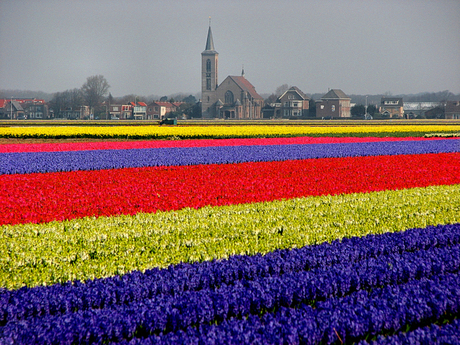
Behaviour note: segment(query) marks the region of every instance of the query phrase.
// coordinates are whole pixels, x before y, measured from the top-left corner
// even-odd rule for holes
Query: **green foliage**
[[[378,110],[376,106],[372,104],[370,105],[369,105],[367,109],[367,113],[371,115],[371,116],[375,116],[374,115]]]
[[[361,104],[356,104],[358,105],[354,105],[350,110],[351,115],[354,116],[364,116],[365,112],[365,106]]]
[[[345,237],[362,236],[369,234],[402,231],[406,229],[431,225],[460,222],[460,185],[455,185],[380,192],[303,198],[271,202],[193,209],[126,216],[75,219],[70,221],[41,224],[29,224],[0,227],[0,286],[8,288],[43,285],[78,279],[83,280],[122,274],[135,270],[143,270],[154,267],[164,267],[181,262],[192,262],[225,258],[237,254],[253,255],[257,253],[265,253],[278,249],[300,247]]]

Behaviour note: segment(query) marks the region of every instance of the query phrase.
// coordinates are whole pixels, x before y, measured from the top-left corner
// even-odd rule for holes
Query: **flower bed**
[[[420,136],[432,133],[458,133],[459,125],[391,125],[365,126],[361,125],[339,126],[312,126],[300,125],[296,126],[278,125],[267,125],[195,126],[175,126],[171,127],[151,126],[113,126],[109,127],[81,126],[56,127],[52,126],[30,127],[12,127],[0,128],[0,137],[19,138],[105,138],[158,139],[179,138],[183,139],[228,138],[257,138],[305,136],[356,136],[360,137],[367,136],[391,136],[395,137]]]
[[[152,341],[189,343],[204,340],[226,343],[243,342],[245,338],[265,342],[290,342],[289,339],[297,339],[304,343],[310,343],[358,340],[390,331],[396,332],[443,316],[446,321],[453,321],[460,308],[459,271],[460,267],[460,224],[450,226],[412,230],[402,234],[374,236],[291,251],[280,251],[263,257],[235,258],[228,261],[182,266],[166,271],[150,271],[143,274],[130,274],[121,279],[111,279],[81,284],[22,290],[4,295],[10,302],[3,305],[3,324],[0,333],[14,340],[27,340],[48,343],[70,343],[118,341],[134,338],[138,340],[150,337]],[[107,320],[111,320],[112,327],[107,327]],[[197,324],[203,325],[197,329],[191,327]],[[43,335],[44,328],[51,330]],[[395,310],[394,300],[399,301]]]
[[[0,224],[11,224],[71,219],[86,216],[107,216],[121,214],[175,210],[187,207],[199,208],[208,205],[214,206],[268,201],[307,196],[378,191],[439,185],[460,184],[460,153],[441,154],[407,155],[355,157],[233,164],[168,167],[137,168],[20,175],[0,175],[0,195],[4,196],[0,201]]]
[[[430,137],[432,138],[416,137],[403,137],[399,138],[389,137],[291,137],[289,138],[265,138],[243,139],[222,139],[218,140],[208,139],[184,140],[155,140],[133,141],[113,141],[91,142],[50,143],[20,144],[6,144],[0,145],[0,153],[13,152],[51,152],[68,151],[128,149],[162,148],[181,147],[238,146],[265,145],[313,144],[353,143],[364,142],[408,141],[439,140],[443,140],[446,138]],[[450,139],[458,139],[453,137]]]
[[[57,344],[118,342],[127,344],[224,343],[399,343],[444,341],[454,343],[459,331],[460,299],[460,157],[458,139],[386,138],[302,138],[292,138],[108,143],[8,145],[0,149],[0,156],[24,168],[22,175],[5,168],[0,176],[0,307],[0,343],[36,343]],[[390,133],[383,126],[351,129],[357,136],[369,132]],[[396,136],[427,130],[421,126],[398,126]],[[252,126],[237,136],[260,135],[264,126]],[[201,132],[189,127],[188,137],[206,137],[208,128]],[[115,168],[125,154],[125,164],[136,162],[140,167]],[[351,132],[349,128],[327,129],[335,136]],[[177,156],[181,165],[167,166],[169,156]],[[219,128],[215,136],[236,135],[230,130]],[[265,136],[281,136],[279,128],[267,132]],[[309,130],[309,135],[319,135],[324,129]],[[68,172],[48,172],[70,166]],[[172,128],[177,134],[185,129]]]
[[[137,167],[166,166],[182,166],[206,164],[226,164],[250,162],[262,162],[296,160],[317,158],[395,155],[460,152],[460,140],[424,140],[422,141],[395,141],[325,144],[256,145],[228,146],[188,147],[138,149],[69,151],[65,152],[34,152],[0,153],[0,174],[23,174],[68,171],[113,169]]]
[[[76,279],[82,280],[102,277],[155,267],[165,267],[171,264],[226,258],[232,255],[266,253],[278,249],[300,247],[345,237],[360,236],[367,234],[401,231],[413,227],[460,222],[460,185],[453,185],[363,194],[352,194],[295,199],[266,203],[244,204],[220,207],[208,207],[197,209],[185,209],[175,212],[161,212],[131,216],[88,218],[80,218],[70,221],[39,224],[28,224],[3,227],[3,242],[1,247],[0,286],[14,288],[61,282]]]

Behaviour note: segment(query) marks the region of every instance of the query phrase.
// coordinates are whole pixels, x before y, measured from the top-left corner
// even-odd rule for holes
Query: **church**
[[[264,100],[256,91],[253,85],[245,78],[243,68],[241,76],[227,76],[219,86],[218,81],[218,53],[215,49],[212,35],[211,26],[209,26],[205,49],[202,53],[202,86],[201,109],[203,118],[238,119],[258,119],[262,118],[262,108],[264,104]]]

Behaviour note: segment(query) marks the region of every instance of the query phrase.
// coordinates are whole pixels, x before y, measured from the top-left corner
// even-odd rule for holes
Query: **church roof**
[[[323,99],[349,99],[349,98],[342,90],[338,89],[332,89],[322,97],[320,98]]]
[[[211,26],[209,26],[207,38],[206,44],[205,51],[211,51],[215,52],[215,50],[213,40],[211,28]]]
[[[251,96],[252,97],[256,99],[263,99],[256,91],[254,86],[243,76],[229,76],[243,91],[247,91]]]

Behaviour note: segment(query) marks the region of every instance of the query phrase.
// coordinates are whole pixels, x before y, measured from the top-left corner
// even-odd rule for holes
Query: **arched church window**
[[[225,93],[225,103],[228,104],[233,104],[234,102],[234,97],[233,93],[229,90]]]
[[[211,90],[211,80],[212,79],[208,78],[206,80],[206,90]]]
[[[207,59],[206,64],[206,71],[209,72],[211,71],[211,60],[209,59]]]

